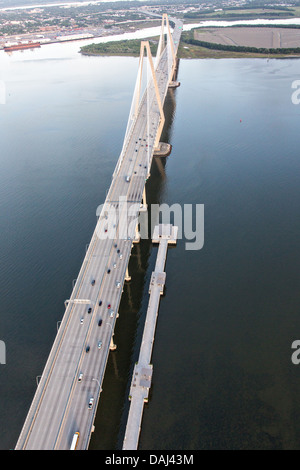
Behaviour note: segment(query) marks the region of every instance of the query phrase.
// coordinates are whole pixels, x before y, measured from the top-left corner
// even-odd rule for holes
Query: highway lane
[[[106,307],[110,297],[111,290],[116,288],[115,282],[124,279],[127,262],[122,264],[122,260],[114,256],[111,261],[116,264],[116,268],[112,267],[111,272],[108,276],[110,276],[110,286],[106,284],[105,289],[107,296],[101,306],[100,311],[104,304],[104,314],[102,318],[102,326],[98,327],[98,331],[105,332],[105,336],[97,334],[98,314],[95,312],[96,318],[93,320],[94,324],[90,331],[91,335],[88,342],[96,352],[93,359],[88,361],[84,358],[81,364],[81,371],[89,370],[88,375],[84,376],[82,382],[78,383],[78,388],[83,389],[83,394],[78,393],[74,393],[73,397],[73,402],[70,406],[71,409],[76,410],[87,406],[90,397],[92,396],[96,399],[96,391],[102,381],[108,354],[108,348],[106,348],[106,354],[104,359],[102,354],[98,355],[97,346],[99,340],[103,340],[103,348],[105,343],[109,344],[116,317],[117,310],[114,310],[114,315],[112,319],[109,314],[114,308],[114,304],[109,311]],[[68,437],[68,442],[72,439],[73,433],[77,430],[73,423],[77,421],[70,415],[66,420],[60,434],[65,436],[64,428],[70,430]],[[131,251],[131,240],[127,241],[123,241],[117,246],[121,246],[121,253],[123,254],[125,250]],[[124,226],[126,221],[126,211],[122,211]],[[87,429],[93,419],[86,423]],[[82,434],[89,436],[90,433],[87,431]],[[139,204],[136,204],[137,208],[136,213],[139,209]],[[84,424],[81,419],[81,430]],[[128,204],[127,210],[130,209],[131,204]],[[94,409],[96,409],[96,403],[94,403]],[[134,187],[130,189],[135,191]],[[135,224],[132,229],[135,230]],[[114,247],[116,253],[117,247]],[[83,384],[86,384],[85,389]],[[84,447],[87,445],[83,443]]]
[[[138,116],[129,133],[119,171],[115,173],[102,210],[73,290],[57,336],[45,367],[44,372],[16,448],[39,449],[68,449],[75,431],[80,431],[79,448],[87,448],[108,356],[110,343],[114,329],[123,287],[126,268],[130,257],[144,186],[150,170],[153,148],[160,117],[153,84],[141,100]],[[156,73],[161,98],[163,102],[168,89],[166,52],[164,52],[158,65]],[[116,222],[115,232],[112,238],[109,228],[111,221],[105,217],[105,212],[111,206],[120,212]],[[92,409],[87,408],[91,396],[94,400]],[[78,376],[82,372],[83,378],[79,383]],[[98,343],[101,339],[102,347],[98,350]],[[147,114],[147,103],[152,111]],[[82,299],[88,303],[75,303]],[[102,325],[98,327],[98,322],[101,317]],[[126,199],[125,203],[120,203],[122,197]],[[126,181],[126,176],[130,176],[130,181]],[[86,352],[87,345],[91,349]],[[115,285],[118,280],[120,286]],[[93,309],[88,313],[89,308]]]

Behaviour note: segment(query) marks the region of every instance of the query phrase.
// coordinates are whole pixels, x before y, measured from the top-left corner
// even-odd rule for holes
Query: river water
[[[220,60],[181,60],[178,78],[182,85],[168,94],[165,106],[166,124],[162,140],[171,142],[173,149],[171,155],[165,159],[154,161],[147,187],[148,204],[155,203],[205,205],[204,246],[199,250],[187,250],[184,238],[168,252],[166,292],[161,300],[152,360],[154,371],[150,399],[144,410],[140,449],[158,450],[233,449],[300,449],[300,369],[291,362],[291,343],[300,338],[299,217],[300,185],[299,135],[300,106],[292,103],[292,83],[299,78],[299,60],[226,59]],[[10,56],[0,53],[1,80],[5,90],[0,107],[0,245],[1,263],[0,338],[6,344],[6,364],[0,365],[0,449],[14,448],[36,388],[36,379],[42,372],[64,310],[64,300],[69,297],[96,222],[96,207],[103,203],[122,145],[138,67],[138,58],[88,57],[78,54],[79,43],[50,45],[31,51],[16,52]],[[143,240],[133,250],[130,264],[131,282],[125,285],[114,339],[118,347],[110,356],[90,449],[121,449],[129,404],[128,395],[133,365],[137,358],[149,296],[148,288],[157,253],[150,240]]]

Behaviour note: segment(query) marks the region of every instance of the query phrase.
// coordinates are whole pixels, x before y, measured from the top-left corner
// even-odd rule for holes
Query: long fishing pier
[[[175,245],[177,241],[177,234],[178,228],[168,224],[161,224],[156,226],[153,235],[153,243],[159,243],[159,246],[155,268],[151,278],[149,289],[150,296],[146,318],[142,340],[138,362],[136,363],[134,368],[129,398],[131,402],[129,412],[123,446],[123,450],[137,450],[141,425],[144,403],[148,401],[148,397],[151,384],[153,368],[151,362],[151,358],[160,298],[164,291],[166,276],[164,269],[167,253],[168,245]]]
[[[148,41],[142,41],[138,73],[123,145],[105,201],[100,211],[99,217],[71,295],[65,302],[65,311],[52,347],[15,448],[17,450],[27,449],[40,450],[87,449],[94,429],[94,421],[102,388],[102,384],[110,350],[115,349],[113,338],[124,283],[128,275],[128,265],[133,244],[139,241],[138,223],[140,211],[147,209],[145,185],[149,177],[153,155],[160,147],[159,142],[164,124],[163,104],[169,87],[174,85],[175,73],[177,62],[176,56],[182,30],[182,22],[172,18],[173,32],[171,33],[168,16],[163,14],[161,33],[155,60],[153,61]],[[146,89],[142,92],[143,65],[146,55],[149,64]]]

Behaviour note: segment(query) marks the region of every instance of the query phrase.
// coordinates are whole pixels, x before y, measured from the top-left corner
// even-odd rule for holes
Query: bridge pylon
[[[148,130],[150,127],[150,120],[149,113],[150,103],[149,83],[152,78],[156,99],[159,111],[160,119],[159,124],[157,129],[153,146],[153,150],[160,156],[161,152],[160,139],[165,122],[165,118],[163,110],[163,103],[165,96],[160,96],[156,73],[157,68],[164,52],[166,52],[168,65],[167,70],[168,75],[167,79],[170,86],[174,86],[173,79],[177,64],[176,53],[177,47],[175,47],[173,38],[170,27],[168,15],[163,13],[162,20],[160,37],[154,63],[150,47],[149,41],[141,41],[140,50],[139,67],[136,81],[124,139],[122,150],[113,177],[117,174],[121,166],[131,133],[138,115],[139,107],[141,103],[143,71],[144,60],[147,55],[148,65],[150,65],[151,75],[149,79],[149,67],[147,67],[147,84],[146,88],[147,98],[147,116]],[[149,153],[148,158],[148,174],[150,174],[150,163],[151,157]]]
[[[169,83],[171,82],[173,77],[176,64],[176,56],[174,44],[173,39],[170,28],[169,20],[167,14],[163,14],[162,18],[160,38],[159,41],[157,51],[155,63],[155,67],[157,66],[160,59],[163,51],[165,47],[167,47],[168,63],[168,69],[170,70],[169,79]],[[166,29],[166,45],[165,42],[165,27]]]
[[[149,41],[141,41],[140,50],[139,66],[135,88],[126,132],[125,137],[125,141],[130,131],[131,127],[135,120],[138,114],[139,106],[141,101],[142,89],[142,84],[144,64],[145,57],[148,59],[148,64],[150,67],[150,71],[151,75],[150,78],[147,77],[147,84],[151,78],[152,79],[154,87],[156,99],[159,111],[160,117],[160,121],[157,133],[158,141],[162,131],[165,122],[165,118],[163,110],[162,100],[159,91],[154,62],[153,59],[149,43]],[[158,143],[159,142],[155,141],[154,147],[157,147]],[[150,116],[147,116],[148,121]],[[147,74],[148,76],[148,67],[147,69]]]

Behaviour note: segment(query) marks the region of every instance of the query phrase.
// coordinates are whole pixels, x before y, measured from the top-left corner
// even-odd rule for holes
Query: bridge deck
[[[80,432],[77,449],[87,449],[92,431],[96,411],[122,293],[122,290],[136,230],[136,223],[140,208],[145,182],[148,176],[149,154],[152,160],[154,143],[159,124],[160,116],[153,84],[150,82],[139,106],[139,112],[124,146],[124,152],[116,167],[110,188],[70,298],[67,303],[64,315],[15,449],[69,449],[75,432]],[[160,96],[163,104],[168,88],[168,59],[165,47],[157,66],[156,73]],[[176,50],[181,34],[182,24],[177,22],[173,32]],[[111,224],[111,217],[107,217],[106,211],[117,211],[116,223]],[[151,106],[147,115],[147,104]],[[92,407],[88,406],[92,397]]]

